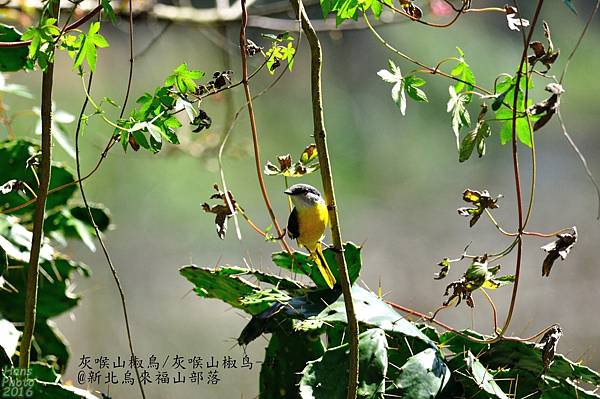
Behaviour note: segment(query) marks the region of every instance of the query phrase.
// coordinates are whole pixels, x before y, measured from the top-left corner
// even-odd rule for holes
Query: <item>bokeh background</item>
[[[497,127],[488,142],[487,156],[459,163],[446,106],[449,81],[439,76],[424,76],[429,103],[409,102],[404,118],[390,97],[390,86],[375,75],[392,58],[406,74],[416,68],[384,48],[368,30],[320,32],[324,48],[324,95],[329,144],[344,239],[364,244],[362,282],[373,290],[380,284],[387,299],[427,313],[441,304],[446,283],[461,276],[467,263],[454,266],[446,282],[432,280],[442,257],[458,257],[468,242],[472,253],[495,252],[509,244],[484,217],[473,229],[456,213],[464,188],[485,189],[504,196],[494,214],[508,230],[516,227],[516,208],[510,146],[500,146]],[[114,227],[105,237],[125,290],[137,353],[141,358],[196,355],[221,360],[226,355],[241,359],[244,351],[234,343],[248,317],[215,300],[203,300],[190,291],[191,285],[177,273],[179,267],[192,263],[203,267],[220,264],[245,265],[276,272],[269,255],[279,247],[265,242],[242,223],[243,240],[238,242],[232,228],[224,241],[217,238],[211,216],[204,213],[199,205],[208,199],[219,177],[215,148],[229,121],[225,96],[214,96],[202,104],[214,121],[210,131],[192,135],[187,127],[182,128],[182,148],[167,148],[157,156],[114,148],[98,172],[85,183],[90,198],[111,208]],[[542,246],[551,240],[525,239],[522,280],[516,312],[508,334],[527,336],[552,323],[560,323],[565,333],[558,351],[600,369],[598,303],[600,223],[596,218],[598,200],[579,159],[568,145],[555,117],[536,137],[538,157],[538,183],[530,229],[547,232],[576,224],[581,237],[566,262],[557,261],[550,278],[541,278]],[[462,47],[480,85],[493,88],[493,79],[502,72],[513,73],[521,53],[522,34],[508,30],[502,14],[468,14],[449,29],[434,29],[415,23],[402,22],[377,28],[396,48],[429,65],[456,54],[455,46]],[[129,356],[119,297],[103,257],[74,241],[64,251],[92,266],[93,277],[78,280],[78,292],[84,294],[80,307],[58,319],[59,326],[71,344],[72,360],[66,376],[75,380],[80,356]],[[210,75],[213,71],[232,68],[235,82],[240,78],[237,22],[221,27],[174,25],[136,61],[131,100],[160,84],[173,68],[183,62]],[[270,92],[255,102],[263,163],[287,152],[297,158],[312,136],[307,43],[303,39],[293,69]],[[600,65],[600,26],[594,21],[565,78],[562,111],[567,127],[587,158],[592,171],[600,177],[598,121],[600,82],[595,72]],[[252,218],[263,228],[270,223],[260,195],[250,150],[250,132],[246,113],[241,113],[223,157],[229,187]],[[219,384],[146,385],[148,398],[253,398],[258,394],[258,363],[250,370],[221,371]],[[96,98],[108,96],[121,103],[126,86],[128,66],[127,25],[123,22],[103,29],[112,46],[100,52],[92,94]],[[562,53],[552,72],[559,75],[595,1],[573,1],[580,13],[574,16],[561,1],[548,2],[542,15],[552,29],[554,44]],[[54,96],[58,108],[76,114],[83,99],[80,79],[71,70],[71,61],[63,55],[59,56]],[[480,293],[475,295],[475,312],[463,305],[442,313],[440,319],[454,326],[492,331],[490,308]],[[93,118],[83,137],[83,170],[91,170],[112,131],[98,119]],[[280,222],[286,224],[287,206],[282,178],[266,176],[269,192]],[[164,21],[140,20],[135,27],[136,50],[141,51],[163,29]],[[529,195],[530,158],[525,147],[519,147],[525,198]],[[501,288],[492,294],[502,319],[506,313],[511,288]],[[12,75],[10,81],[25,84],[38,93],[39,73]],[[259,338],[246,349],[251,361],[261,361],[267,340]],[[136,387],[110,386],[110,394],[115,398],[136,396]],[[255,93],[275,79],[265,71],[251,81]],[[34,119],[20,118],[18,135],[33,136]],[[502,259],[503,271],[514,273],[514,254]],[[534,99],[545,99],[544,80],[538,78]],[[259,29],[249,29],[249,38],[268,46]],[[242,89],[232,90],[236,110],[244,102]],[[13,109],[33,107],[33,101],[17,99],[12,104]],[[299,180],[321,187],[318,173]],[[55,156],[73,167],[74,162],[59,148]],[[524,15],[531,15],[533,4],[522,2]],[[491,6],[498,2],[482,1],[476,6]],[[109,388],[103,384],[91,387],[106,392]],[[311,6],[310,13],[318,18],[319,10]],[[544,41],[540,28],[533,37]],[[474,118],[478,111],[476,104],[471,109]]]

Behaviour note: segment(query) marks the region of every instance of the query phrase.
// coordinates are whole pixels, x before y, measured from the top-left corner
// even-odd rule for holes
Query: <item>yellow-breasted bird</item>
[[[323,255],[321,242],[329,219],[327,206],[319,191],[315,188],[306,184],[296,184],[283,191],[291,197],[294,207],[288,219],[287,232],[290,237],[297,240],[298,244],[306,248],[310,254],[329,287],[332,289],[336,281]]]

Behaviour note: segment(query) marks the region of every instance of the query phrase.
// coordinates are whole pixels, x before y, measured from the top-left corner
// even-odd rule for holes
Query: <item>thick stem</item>
[[[311,86],[313,113],[314,137],[317,148],[325,199],[328,206],[333,245],[339,269],[340,281],[343,294],[350,336],[350,354],[347,398],[352,399],[356,398],[358,379],[358,327],[352,299],[350,282],[343,252],[343,247],[334,192],[334,187],[328,150],[326,138],[326,131],[324,123],[322,95],[322,51],[319,39],[307,15],[301,0],[292,0],[292,5],[301,21],[303,30],[310,45],[311,53]]]
[[[40,251],[42,245],[46,203],[51,175],[52,143],[52,134],[51,130],[52,118],[52,95],[54,63],[51,59],[42,77],[41,110],[42,136],[41,141],[41,156],[39,170],[39,184],[34,215],[32,241],[30,251],[30,256],[27,273],[25,308],[24,327],[20,345],[19,368],[29,368],[30,353],[36,318]],[[49,14],[58,15],[58,1]]]

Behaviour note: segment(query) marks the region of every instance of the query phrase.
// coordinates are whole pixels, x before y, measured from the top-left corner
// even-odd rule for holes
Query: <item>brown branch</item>
[[[277,221],[269,199],[262,173],[262,167],[260,155],[260,148],[258,142],[258,135],[249,83],[248,68],[248,57],[247,48],[246,29],[248,16],[246,6],[246,0],[241,0],[242,14],[242,22],[240,32],[240,46],[242,66],[242,82],[247,102],[246,106],[248,111],[250,123],[253,142],[254,157],[258,180],[261,191],[268,213],[278,234],[281,235],[282,231],[280,226]]]
[[[301,0],[292,0],[292,4],[298,17],[301,21],[303,30],[309,43],[311,51],[311,88],[314,131],[314,138],[316,144],[325,199],[329,210],[329,217],[332,235],[333,246],[336,256],[345,306],[350,336],[349,343],[350,351],[347,399],[356,399],[359,372],[358,357],[358,328],[351,291],[351,286],[343,251],[343,244],[335,198],[333,181],[327,143],[323,112],[322,89],[322,51],[319,39],[307,15]]]
[[[518,223],[518,233],[516,263],[515,278],[508,313],[505,321],[500,333],[500,337],[505,334],[510,324],[515,309],[521,271],[523,244],[523,240],[519,238],[523,235],[524,226],[523,209],[519,166],[517,148],[517,110],[519,93],[523,67],[527,59],[527,54],[529,46],[544,0],[538,0],[532,22],[524,46],[520,61],[515,84],[515,92],[513,100],[512,139],[512,152],[514,176],[517,201]]]
[[[42,132],[41,145],[41,157],[39,169],[40,180],[36,202],[33,224],[33,228],[30,255],[27,271],[24,324],[19,353],[19,367],[25,369],[29,367],[31,346],[36,320],[38,286],[40,266],[39,262],[43,236],[46,202],[51,174],[52,146],[52,98],[54,63],[50,61],[42,76],[41,111]],[[58,1],[49,11],[49,16],[58,16]],[[52,45],[49,50],[52,51]]]

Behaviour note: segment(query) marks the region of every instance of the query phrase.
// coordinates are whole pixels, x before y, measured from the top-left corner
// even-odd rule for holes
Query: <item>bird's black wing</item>
[[[289,218],[288,219],[287,232],[288,234],[292,239],[296,239],[299,235],[298,213],[295,207],[290,214]]]

